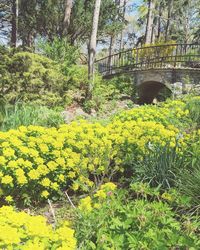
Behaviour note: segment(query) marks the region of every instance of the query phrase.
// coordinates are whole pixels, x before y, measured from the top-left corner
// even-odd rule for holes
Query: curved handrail
[[[200,68],[200,44],[194,43],[191,44],[183,43],[181,44],[168,44],[160,45],[135,48],[120,52],[116,53],[98,60],[94,63],[97,65],[99,72],[105,75],[111,75],[119,72],[125,70],[123,69],[130,70],[135,70],[153,68],[173,67],[174,68],[179,67]]]

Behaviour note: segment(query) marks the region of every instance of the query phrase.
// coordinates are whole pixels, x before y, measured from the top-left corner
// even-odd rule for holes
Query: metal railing
[[[120,52],[96,61],[96,66],[99,72],[104,75],[111,75],[116,74],[121,72],[142,70],[146,69],[161,68],[200,68],[200,44],[165,44],[167,45],[152,46],[136,48]]]

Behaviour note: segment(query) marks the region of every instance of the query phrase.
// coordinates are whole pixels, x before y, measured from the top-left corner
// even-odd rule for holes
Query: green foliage
[[[198,95],[197,97],[189,98],[186,105],[186,109],[190,110],[189,111],[190,118],[191,118],[193,122],[197,124],[198,127],[200,127],[200,107],[199,109],[200,105],[200,98]]]
[[[190,141],[188,145],[187,151],[184,153],[184,157],[188,167],[182,170],[179,177],[181,181],[180,182],[180,188],[183,194],[187,195],[191,198],[191,202],[196,206],[199,206],[200,202],[200,195],[199,197],[200,191],[200,139],[199,141],[200,134],[200,130],[196,130],[198,131],[191,132]]]
[[[143,159],[139,161],[134,161],[131,165],[133,169],[133,173],[134,171],[135,173],[134,177],[140,180],[147,181],[152,187],[160,186],[165,189],[168,189],[178,185],[179,180],[178,176],[181,170],[182,172],[184,168],[184,160],[182,156],[176,152],[178,150],[175,148],[173,148],[166,146],[164,148],[158,147],[154,149],[150,150],[150,152],[149,153],[145,155]]]
[[[61,112],[50,109],[48,107],[28,104],[23,104],[17,103],[13,106],[11,105],[5,107],[5,115],[1,127],[2,130],[6,130],[18,128],[20,126],[38,125],[46,127],[58,127],[59,125],[64,123],[64,121],[61,115]]]
[[[28,52],[19,52],[9,51],[4,48],[1,49],[2,53],[1,52],[0,73],[2,76],[0,80],[0,89],[9,103],[13,104],[19,101],[22,102],[33,103],[37,105],[45,105],[51,107],[69,105],[74,102],[84,107],[84,109],[89,113],[91,109],[100,110],[102,106],[105,102],[118,96],[118,91],[112,81],[108,83],[109,82],[104,81],[100,75],[96,74],[92,90],[92,100],[87,100],[87,95],[89,86],[87,66],[74,64],[79,54],[77,48],[70,46],[65,40],[54,40],[52,45],[46,43],[44,50],[47,55],[55,60],[55,62],[46,57]]]
[[[179,217],[166,202],[155,199],[150,202],[147,195],[134,200],[130,200],[130,195],[126,192],[121,190],[113,194],[107,193],[107,198],[102,198],[99,206],[96,206],[88,211],[79,211],[79,215],[75,223],[76,236],[80,249],[102,249],[144,249],[148,250],[155,249],[187,249],[185,248],[197,249],[200,245],[198,237],[198,229],[199,223],[197,219],[193,221],[187,217],[176,218]],[[151,190],[151,194],[157,196],[159,192]]]
[[[6,102],[4,98],[2,98],[4,97],[0,95],[0,127],[3,122],[6,111],[5,110]]]
[[[68,70],[67,74],[68,84],[68,91],[66,91],[64,98],[68,104],[75,102],[82,106],[83,106],[84,110],[89,113],[93,108],[97,111],[101,110],[103,106],[107,101],[115,99],[118,97],[119,92],[118,90],[113,83],[113,81],[107,81],[103,80],[101,76],[99,74],[95,74],[94,80],[92,88],[92,98],[88,101],[87,95],[89,86],[88,73],[87,67],[83,65],[82,66],[78,65],[72,65]]]
[[[168,41],[167,43],[165,42],[159,41],[159,42],[152,44],[146,44],[142,46],[144,48],[137,51],[137,49],[133,49],[133,58],[134,58],[136,63],[139,63],[146,59],[151,60],[149,59],[154,59],[157,57],[166,57],[173,56],[174,49],[177,47],[174,45],[172,45],[177,43],[174,41]],[[171,46],[163,46],[170,44],[171,44]],[[154,46],[158,46],[155,51],[155,49]],[[138,61],[136,61],[136,59],[138,56]]]
[[[39,47],[41,50],[42,54],[53,60],[62,64],[63,71],[66,72],[68,68],[75,64],[79,58],[80,54],[78,46],[77,47],[70,45],[70,43],[65,39],[61,39],[56,37],[52,42],[44,41],[40,41],[39,43]]]
[[[118,90],[120,94],[125,95],[129,97],[136,96],[136,89],[133,83],[134,82],[133,77],[131,77],[126,75],[123,75],[116,77],[108,81],[110,82],[110,83],[114,85],[117,90]]]
[[[6,51],[8,52],[2,55],[1,62],[2,66],[1,73],[0,86],[1,92],[4,96],[9,102],[14,103],[18,100],[28,102],[44,104],[50,106],[62,104],[62,97],[61,99],[65,85],[66,77],[62,74],[60,66],[51,60],[43,56],[27,52],[17,52],[13,54],[12,51]]]
[[[190,170],[186,170],[182,172],[181,177],[180,175],[181,179],[180,188],[181,192],[191,198],[191,203],[200,211],[200,172],[200,165],[199,165],[195,168]]]

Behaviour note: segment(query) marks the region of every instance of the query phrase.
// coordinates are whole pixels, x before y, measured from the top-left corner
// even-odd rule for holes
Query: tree
[[[168,9],[167,22],[165,30],[165,41],[169,40],[168,39],[168,35],[170,27],[171,19],[172,12],[173,6],[173,1],[175,0],[169,0],[168,3]]]
[[[153,12],[155,7],[155,3],[153,2],[156,0],[149,0],[148,3],[148,11],[147,18],[146,27],[145,40],[145,44],[150,44],[152,40],[152,32],[153,28],[154,16],[154,12]]]
[[[96,0],[93,14],[93,17],[92,30],[89,44],[88,57],[89,55],[88,66],[88,76],[89,80],[93,80],[94,76],[94,65],[96,52],[97,36],[98,28],[99,16],[100,12],[101,0]]]
[[[37,7],[37,0],[20,0],[19,3],[19,16],[18,21],[19,19],[19,25],[18,30],[19,38],[22,42],[22,46],[25,48],[28,47],[32,49],[35,43],[35,39],[38,32],[39,27],[37,24],[38,13],[36,12],[38,11]]]
[[[67,35],[70,24],[71,11],[72,11],[73,4],[73,0],[65,0],[65,11],[63,25],[63,34],[66,35]]]
[[[125,21],[125,14],[126,8],[127,0],[120,0],[119,4],[120,8],[121,10],[122,8],[122,20]],[[124,38],[123,34],[124,36],[123,30],[122,28],[120,36],[120,52],[123,48],[123,36]]]
[[[18,20],[18,0],[12,0],[12,13],[11,26],[12,24],[11,33],[11,45],[12,47],[16,47],[17,45],[17,36]]]

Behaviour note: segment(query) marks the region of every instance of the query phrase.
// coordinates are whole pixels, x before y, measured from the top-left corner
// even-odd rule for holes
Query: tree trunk
[[[171,17],[173,5],[173,0],[169,0],[168,7],[168,14],[166,27],[165,32],[165,42],[169,39],[168,34],[169,36],[169,32]]]
[[[123,21],[125,18],[125,14],[127,1],[125,0],[120,0],[120,4],[119,2],[120,8],[123,8]],[[124,33],[122,29],[120,36],[120,51],[122,51],[124,46],[123,43]]]
[[[111,73],[112,69],[112,56],[114,48],[115,41],[115,37],[111,35],[110,39],[109,54],[109,61],[108,59],[109,70]]]
[[[159,9],[159,14],[157,28],[157,39],[159,40],[160,39],[161,29],[161,25],[162,11],[162,5],[160,2]]]
[[[94,66],[96,51],[97,36],[98,28],[99,16],[100,12],[101,0],[96,0],[95,2],[95,6],[93,15],[93,19],[92,30],[89,45],[89,49],[88,53],[89,57],[88,64],[88,77],[90,81],[93,81],[94,79]],[[91,93],[92,87],[91,83],[90,86],[89,92]]]
[[[18,0],[12,0],[12,12],[11,27],[12,25],[11,34],[11,47],[16,47],[17,45],[17,36],[18,20]]]
[[[65,0],[65,11],[63,23],[63,34],[66,35],[67,35],[69,26],[70,24],[71,11],[73,6],[73,0]]]
[[[149,44],[151,43],[152,31],[153,27],[154,15],[153,11],[155,7],[154,0],[149,0],[148,7],[148,13],[147,18],[146,29],[145,40],[145,44]]]

